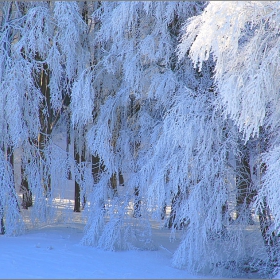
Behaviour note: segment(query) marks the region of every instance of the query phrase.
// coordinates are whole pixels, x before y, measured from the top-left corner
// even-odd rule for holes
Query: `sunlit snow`
[[[170,243],[167,229],[157,229],[158,233],[153,251],[137,250],[111,252],[79,244],[83,234],[83,222],[79,219],[80,213],[74,213],[76,222],[70,223],[55,223],[50,225],[42,226],[37,229],[29,229],[23,235],[15,237],[0,236],[0,246],[1,250],[0,259],[1,268],[0,273],[0,278],[37,278],[68,278],[100,278],[121,278],[125,279],[134,278],[163,278],[176,279],[197,278],[197,276],[192,275],[185,270],[181,270],[171,267],[171,257],[177,243]]]

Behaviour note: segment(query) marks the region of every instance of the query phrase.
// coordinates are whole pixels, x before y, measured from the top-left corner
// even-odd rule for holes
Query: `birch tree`
[[[93,154],[100,157],[105,169],[90,195],[90,215],[84,239],[85,244],[96,245],[107,249],[126,248],[131,246],[138,232],[129,225],[134,224],[147,232],[147,243],[150,239],[149,220],[142,218],[161,219],[162,208],[178,194],[180,202],[176,204],[176,223],[188,226],[188,232],[174,257],[174,265],[183,266],[187,262],[189,268],[220,261],[224,252],[213,254],[211,239],[220,240],[224,229],[229,220],[229,212],[226,207],[229,196],[228,174],[233,172],[228,165],[229,151],[235,152],[235,130],[223,119],[222,112],[213,109],[219,105],[212,80],[213,66],[210,62],[202,75],[194,70],[190,60],[184,61],[189,65],[178,64],[175,53],[180,27],[187,17],[197,14],[204,6],[196,3],[148,3],[103,3],[93,16],[97,21],[101,20],[101,27],[96,36],[104,50],[97,69],[101,69],[94,78],[93,87],[102,88],[103,94],[94,123],[88,134],[88,144]],[[117,184],[117,192],[109,188],[111,175],[123,173],[124,184]],[[132,212],[138,211],[137,215],[128,216],[131,204],[135,205]],[[209,258],[202,264],[201,257],[206,253]],[[109,222],[105,224],[105,217],[109,217]],[[230,246],[235,247],[234,241]]]
[[[257,171],[257,193],[255,204],[259,212],[260,225],[265,244],[268,248],[268,253],[270,261],[273,265],[277,265],[277,256],[270,252],[276,249],[275,236],[278,232],[279,224],[279,206],[276,202],[278,195],[278,190],[276,177],[278,173],[276,166],[278,136],[276,132],[278,128],[279,113],[277,108],[279,107],[279,95],[278,60],[279,42],[278,29],[279,17],[278,13],[279,7],[279,2],[260,2],[248,1],[246,2],[210,2],[202,14],[190,20],[185,27],[185,34],[179,47],[180,57],[188,52],[196,67],[201,70],[204,63],[212,53],[215,61],[215,78],[221,99],[226,109],[225,113],[235,122],[243,136],[245,142],[253,137],[257,137],[259,142]]]
[[[34,222],[43,222],[52,217],[52,211],[53,191],[55,184],[68,185],[69,159],[68,153],[54,144],[53,132],[59,120],[66,120],[60,115],[65,115],[68,101],[72,93],[72,87],[75,81],[90,63],[90,59],[88,47],[85,43],[87,34],[87,26],[82,17],[82,10],[77,2],[60,2],[52,3],[48,2],[32,3],[4,2],[2,22],[4,36],[0,36],[3,49],[1,60],[3,66],[1,70],[1,93],[2,99],[1,103],[3,115],[1,119],[3,130],[3,149],[7,150],[20,149],[23,192],[30,195],[29,200],[35,202],[31,211]],[[23,207],[27,207],[25,200]]]
[[[131,234],[131,223],[140,227],[147,234],[145,242],[150,240],[149,218],[151,209],[158,203],[149,206],[147,198],[147,182],[144,176],[140,171],[143,166],[143,159],[154,139],[150,137],[154,127],[157,123],[162,121],[165,106],[155,93],[155,89],[162,78],[162,94],[167,98],[174,88],[168,86],[167,79],[172,80],[172,68],[174,64],[176,38],[180,22],[177,18],[194,14],[196,5],[176,2],[172,3],[134,2],[102,2],[100,7],[93,15],[93,19],[100,24],[100,29],[96,33],[96,49],[102,50],[97,55],[99,59],[95,67],[93,85],[95,92],[95,119],[92,127],[87,135],[89,147],[94,156],[98,156],[105,167],[97,183],[92,191],[90,203],[91,207],[89,221],[86,231],[84,242],[88,244],[94,244],[108,249],[131,246],[132,238],[126,239],[132,236],[139,236],[140,232],[135,231]],[[105,227],[103,215],[111,217],[109,222]],[[112,190],[112,181],[112,176],[116,180],[116,187]],[[130,216],[126,213],[130,213],[130,205],[134,205]]]

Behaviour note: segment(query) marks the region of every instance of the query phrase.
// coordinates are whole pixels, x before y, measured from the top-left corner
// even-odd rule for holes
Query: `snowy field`
[[[33,206],[27,210],[21,209],[27,228],[23,235],[15,237],[0,236],[0,279],[7,279],[106,279],[182,279],[204,279],[215,278],[209,274],[204,275],[194,275],[187,271],[174,268],[171,264],[172,256],[180,241],[179,235],[176,240],[170,241],[170,230],[157,224],[153,228],[153,243],[149,250],[137,250],[112,252],[82,245],[80,242],[82,239],[85,222],[82,213],[73,213],[74,203],[72,199],[74,196],[74,180],[68,182],[67,188],[59,188],[56,184],[54,191],[55,201],[54,201],[56,217],[54,223],[47,225],[33,226],[29,223],[31,214],[34,209]],[[20,174],[19,154],[16,154],[15,169],[15,174]],[[20,179],[16,175],[16,186],[19,190]],[[253,278],[251,274],[247,278]]]
[[[80,242],[83,236],[83,230],[85,222],[81,213],[73,213],[74,201],[70,198],[74,198],[74,181],[69,181],[68,188],[59,189],[57,185],[54,194],[57,198],[54,203],[56,206],[56,222],[50,225],[43,225],[35,227],[28,223],[33,208],[32,207],[27,210],[21,209],[27,228],[24,235],[14,237],[0,236],[0,246],[1,250],[0,257],[0,279],[14,278],[25,279],[57,279],[61,278],[98,279],[130,279],[134,278],[149,279],[183,279],[206,278],[199,275],[193,275],[184,270],[180,270],[172,267],[171,262],[172,255],[179,243],[179,238],[170,243],[170,231],[164,228],[155,228],[153,250],[140,250],[116,252],[106,251],[87,246],[83,246]],[[15,157],[15,175],[20,174],[19,155],[20,155],[18,150]],[[16,175],[16,185],[19,189],[20,179]],[[58,198],[62,193],[64,198]]]
[[[171,267],[171,260],[172,252],[175,247],[175,243],[170,243],[167,231],[161,230],[157,237],[157,248],[153,251],[145,251],[137,250],[133,251],[111,252],[81,245],[80,242],[83,232],[83,223],[77,222],[71,223],[58,223],[34,229],[27,230],[25,234],[17,237],[12,237],[0,236],[0,246],[1,250],[0,259],[1,268],[0,273],[0,278],[40,279],[47,278],[51,279],[58,278],[90,278],[92,279],[97,278],[124,279],[135,278],[148,279],[154,278],[184,279],[203,278],[202,276],[192,275],[186,271],[177,269]],[[77,219],[78,213],[74,213]]]
[[[82,236],[82,230],[76,226],[50,226],[37,230],[31,231],[22,236],[16,238],[4,237],[0,237],[1,254],[0,261],[2,268],[0,274],[1,278],[105,278],[194,278],[185,271],[181,271],[170,267],[170,257],[168,253],[163,250],[153,251],[105,252],[105,251],[79,245],[79,242]]]

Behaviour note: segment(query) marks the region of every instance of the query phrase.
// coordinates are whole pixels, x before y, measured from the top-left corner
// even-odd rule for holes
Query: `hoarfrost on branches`
[[[262,261],[270,263],[269,272],[278,266],[277,235],[279,231],[278,179],[279,143],[278,131],[279,113],[278,45],[279,2],[152,2],[44,2],[39,3],[1,2],[0,73],[0,216],[2,233],[15,234],[22,232],[24,224],[21,212],[29,208],[32,226],[53,222],[59,211],[55,205],[58,196],[62,200],[71,183],[75,184],[74,212],[82,211],[86,222],[83,244],[113,250],[144,248],[154,250],[152,227],[157,224],[170,230],[170,239],[175,238],[178,232],[182,233],[182,240],[173,257],[172,264],[177,267],[198,271],[209,269],[214,273],[242,274],[248,260],[258,261],[248,242],[250,225],[263,242],[266,254]],[[15,156],[20,172],[15,175]],[[256,226],[257,219],[261,227]]]

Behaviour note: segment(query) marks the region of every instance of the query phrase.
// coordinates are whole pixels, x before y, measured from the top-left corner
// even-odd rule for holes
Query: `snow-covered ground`
[[[38,278],[69,278],[92,278],[103,278],[120,279],[139,278],[143,279],[148,278],[190,279],[195,278],[204,278],[197,275],[192,275],[185,270],[176,269],[171,266],[171,252],[175,246],[169,242],[168,236],[164,230],[158,236],[157,243],[157,249],[153,251],[144,251],[140,250],[115,252],[101,250],[96,248],[84,246],[80,244],[83,233],[83,223],[77,222],[70,223],[57,223],[40,227],[40,228],[27,230],[23,235],[15,237],[0,236],[0,278]]]
[[[178,245],[179,239],[172,242],[169,239],[169,230],[158,227],[153,229],[155,238],[153,246],[153,250],[140,250],[111,252],[91,247],[81,245],[81,241],[83,234],[83,230],[85,223],[81,213],[73,213],[74,181],[72,180],[67,183],[67,188],[59,189],[57,185],[53,193],[57,198],[55,202],[57,209],[55,222],[50,225],[42,225],[38,227],[34,227],[29,222],[31,213],[34,209],[32,207],[27,210],[21,209],[27,228],[24,234],[16,237],[0,236],[0,278],[40,279],[67,278],[81,278],[102,279],[109,278],[113,279],[150,278],[181,279],[204,278],[203,276],[193,275],[185,270],[180,270],[171,266],[171,262],[172,254]],[[15,154],[15,175],[20,174],[20,149]],[[17,175],[15,179],[17,189],[19,189],[20,179]],[[64,143],[63,139],[58,138],[57,141],[62,147]]]

